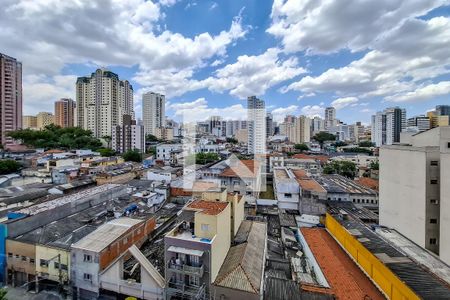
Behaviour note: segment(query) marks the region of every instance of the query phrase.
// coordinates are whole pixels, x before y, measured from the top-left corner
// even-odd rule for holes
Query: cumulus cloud
[[[428,100],[436,97],[450,94],[450,81],[442,81],[438,83],[426,85],[416,89],[416,90],[402,94],[398,94],[387,97],[386,96],[386,100],[394,102],[416,102]]]
[[[302,114],[312,118],[317,116],[321,117],[325,116],[324,115],[325,108],[322,103],[321,105],[310,105],[304,106],[301,110]]]
[[[326,53],[335,52],[346,47],[352,51],[357,51],[367,48],[385,33],[408,19],[424,15],[435,8],[449,2],[445,0],[389,0],[367,1],[341,0],[336,1],[322,0],[274,0],[271,13],[272,23],[267,32],[281,39],[284,49],[289,52],[306,51],[312,53]]]
[[[276,108],[271,111],[274,121],[278,122],[282,122],[285,116],[288,115],[297,115],[299,111],[298,112],[299,107],[296,105],[292,105],[287,107],[282,107]]]
[[[357,104],[359,100],[355,97],[347,97],[343,98],[339,98],[331,102],[331,106],[336,108],[336,110],[339,110],[349,106],[353,106]]]

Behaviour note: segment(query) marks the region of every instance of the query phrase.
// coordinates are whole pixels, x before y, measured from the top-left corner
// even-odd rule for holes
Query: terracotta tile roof
[[[379,181],[371,178],[364,177],[360,177],[360,178],[355,179],[355,182],[361,185],[377,191],[379,190]]]
[[[217,215],[227,208],[228,202],[221,202],[211,201],[201,200],[197,200],[188,205],[188,208],[200,211],[205,214],[212,215]]]
[[[55,149],[50,149],[52,150],[48,150],[43,153],[44,154],[51,154],[64,153],[64,152],[63,150]]]
[[[298,153],[300,154],[296,154],[291,158],[300,159],[313,159],[318,160],[323,164],[328,162],[329,157],[325,155],[311,155],[303,153]]]
[[[219,188],[218,184],[213,182],[201,181],[195,181],[193,184],[192,190],[195,192],[213,191],[217,191]]]
[[[306,170],[300,169],[293,169],[292,171],[297,179],[300,179],[309,178],[307,174]]]
[[[318,182],[313,179],[297,179],[297,181],[302,189],[304,190],[316,192],[320,193],[321,192],[326,193],[326,191]]]
[[[321,268],[337,299],[386,299],[381,293],[336,242],[327,232],[325,229],[317,228],[301,228],[302,233]]]
[[[259,162],[255,160],[241,160],[237,162],[237,165],[227,167],[220,175],[220,176],[225,177],[231,177],[252,178],[258,176],[257,172],[259,168]]]

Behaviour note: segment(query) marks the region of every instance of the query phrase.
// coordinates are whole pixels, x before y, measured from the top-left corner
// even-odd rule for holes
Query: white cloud
[[[282,107],[276,108],[271,111],[274,121],[278,122],[282,122],[285,116],[288,115],[297,115],[299,107],[296,105],[292,105],[287,107]]]
[[[442,81],[435,84],[430,84],[416,89],[416,90],[402,94],[398,94],[387,97],[386,96],[386,100],[394,102],[418,102],[428,100],[436,97],[450,94],[450,81]]]
[[[218,7],[218,3],[216,2],[214,2],[210,5],[209,10],[213,10]]]
[[[303,114],[311,118],[316,116],[323,117],[324,115],[325,106],[324,108],[322,105],[322,104],[320,105],[310,105],[304,106],[301,110],[302,114]]]
[[[352,62],[346,66],[337,69],[332,68],[315,77],[311,76],[304,77],[299,81],[287,86],[286,91],[295,90],[305,93],[334,93],[341,97],[357,96],[363,98],[379,96],[390,100],[392,95],[408,93],[418,88],[424,80],[429,80],[450,72],[450,25],[450,18],[438,17],[428,20],[407,20],[402,25],[387,33],[373,44],[376,49],[370,51],[360,59]]]
[[[346,97],[344,98],[339,98],[331,102],[331,106],[335,107],[337,111],[338,110],[339,110],[349,106],[355,105],[359,101],[358,98],[354,97]]]
[[[313,53],[327,53],[334,52],[347,47],[352,51],[358,51],[366,48],[393,28],[408,19],[424,15],[433,9],[449,2],[445,0],[389,0],[367,1],[341,0],[274,0],[271,14],[272,24],[266,31],[280,39],[287,52],[305,51]]]

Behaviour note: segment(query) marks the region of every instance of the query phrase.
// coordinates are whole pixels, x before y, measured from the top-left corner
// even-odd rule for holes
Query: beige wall
[[[440,195],[440,211],[441,209],[440,218],[440,235],[439,251],[441,259],[445,262],[450,265],[450,150],[449,146],[450,140],[450,126],[449,129],[442,132],[441,135],[441,144],[440,148],[441,150],[440,175],[441,181],[440,188],[441,186]]]
[[[9,270],[13,269],[19,272],[24,272],[33,275],[35,274],[35,264],[37,263],[36,256],[36,252],[35,245],[7,239],[6,242],[6,247],[7,265]]]
[[[60,255],[60,260],[62,264],[67,266],[67,270],[61,270],[62,279],[64,282],[69,280],[70,276],[70,252],[62,249],[48,247],[41,245],[36,245],[36,270],[41,277],[43,275],[40,273],[47,273],[50,280],[59,281],[59,269],[55,267],[55,262],[58,262],[58,255]],[[53,259],[49,262],[48,267],[40,266],[40,259],[47,260]]]

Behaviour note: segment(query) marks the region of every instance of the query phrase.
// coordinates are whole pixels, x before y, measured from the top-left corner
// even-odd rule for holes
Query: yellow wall
[[[227,199],[227,193],[225,188],[223,191],[217,192],[210,191],[206,192],[193,192],[193,196],[195,197],[199,197],[203,200],[212,201],[216,201],[217,199],[221,201],[226,201]]]
[[[61,264],[68,265],[68,271],[62,270],[62,277],[63,281],[67,281],[70,277],[70,251],[67,251],[60,249],[48,247],[41,245],[36,245],[36,271],[40,273],[49,273],[49,280],[59,281],[59,270],[54,268],[54,262],[58,262],[58,258],[56,256],[60,253]],[[40,266],[40,259],[49,260],[51,259],[54,258],[49,264],[48,268]]]
[[[232,217],[233,217],[231,225],[231,231],[232,237],[234,237],[239,229],[240,225],[244,219],[245,215],[245,196],[240,196],[236,194],[232,195],[228,194],[228,199],[227,199],[232,205]],[[243,197],[242,198],[239,202],[239,197]]]
[[[421,299],[388,268],[375,256],[368,250],[336,220],[331,215],[327,213],[325,221],[326,228],[341,245],[352,257],[366,273],[390,299],[396,300],[417,299]]]

